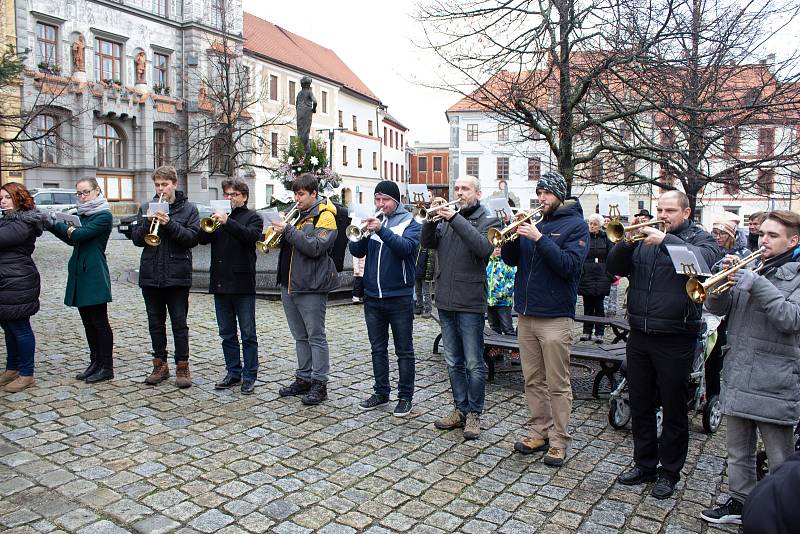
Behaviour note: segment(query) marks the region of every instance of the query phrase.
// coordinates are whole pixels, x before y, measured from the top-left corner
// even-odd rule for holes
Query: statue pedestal
[[[82,83],[87,81],[87,76],[85,71],[74,71],[72,75],[72,79],[78,82]]]

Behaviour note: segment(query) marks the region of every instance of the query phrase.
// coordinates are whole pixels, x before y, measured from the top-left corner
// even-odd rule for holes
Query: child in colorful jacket
[[[512,311],[515,275],[517,269],[504,263],[500,256],[500,248],[496,247],[493,252],[486,267],[488,283],[488,319],[490,328],[495,332],[502,334],[515,335],[512,318]]]

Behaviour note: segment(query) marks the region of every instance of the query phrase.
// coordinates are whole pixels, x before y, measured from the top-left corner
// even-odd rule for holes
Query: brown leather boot
[[[153,370],[149,376],[145,379],[145,383],[149,385],[156,385],[167,379],[170,375],[168,366],[166,361],[157,358],[153,358]]]
[[[177,387],[182,389],[191,387],[192,384],[188,361],[180,361],[176,363],[176,383]]]

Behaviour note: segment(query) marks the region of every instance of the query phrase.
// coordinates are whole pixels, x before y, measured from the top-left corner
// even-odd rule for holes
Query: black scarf
[[[762,271],[759,273],[763,276],[770,274],[783,265],[790,262],[794,259],[794,255],[795,249],[793,248],[777,256],[768,259],[763,262],[761,266]]]

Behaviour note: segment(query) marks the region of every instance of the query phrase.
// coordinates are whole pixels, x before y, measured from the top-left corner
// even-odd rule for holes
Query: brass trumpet
[[[437,222],[441,220],[442,216],[438,215],[438,211],[443,208],[449,206],[453,206],[453,210],[456,212],[460,211],[459,200],[456,200],[430,208],[426,208],[423,206],[418,206],[413,210],[412,214],[416,222],[420,224],[427,222]]]
[[[151,223],[150,227],[149,232],[144,238],[145,243],[150,246],[156,246],[160,245],[161,240],[158,234],[160,223],[158,219],[154,217]],[[163,199],[164,193],[162,193],[159,198],[159,203],[161,203]]]
[[[348,239],[352,242],[357,242],[367,237],[371,236],[373,232],[367,230],[367,223],[366,221],[359,225],[350,224],[347,228],[345,232]],[[381,210],[377,210],[373,217],[379,219],[382,225],[385,220],[385,215]]]
[[[729,276],[752,262],[763,258],[764,249],[766,248],[762,247],[755,252],[743,258],[731,266],[708,278],[706,281],[701,283],[696,276],[691,276],[686,283],[686,290],[687,294],[691,300],[698,304],[704,302],[708,294],[721,294],[727,291],[736,284],[730,281],[725,281]],[[754,272],[759,272],[765,266],[762,264]]]
[[[518,235],[517,231],[520,225],[527,223],[538,224],[543,218],[544,215],[541,207],[523,212],[524,216],[518,219],[499,230],[495,228],[488,229],[487,238],[494,247],[500,247],[517,239]]]
[[[631,232],[643,227],[656,226],[661,226],[662,231],[666,226],[665,221],[659,220],[652,220],[647,222],[625,226],[617,219],[612,219],[608,224],[606,228],[606,233],[609,240],[613,243],[623,240],[627,243],[632,243],[640,241],[646,238],[646,235],[638,233],[628,236]]]
[[[256,242],[255,245],[257,250],[264,253],[268,253],[270,249],[276,249],[280,247],[283,234],[281,233],[276,233],[274,227],[270,225],[264,232],[263,235],[262,240]],[[281,217],[287,225],[294,225],[298,222],[300,215],[300,211],[296,202],[285,214],[281,214]]]
[[[218,229],[221,224],[218,220],[213,217],[209,216],[201,219],[200,222],[200,227],[204,232],[208,233],[212,233]]]

